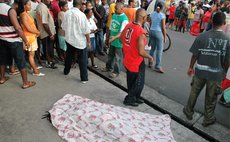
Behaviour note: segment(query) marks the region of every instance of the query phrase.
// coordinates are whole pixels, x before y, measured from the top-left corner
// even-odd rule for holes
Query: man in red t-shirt
[[[153,58],[146,52],[144,48],[146,44],[146,35],[145,31],[142,27],[142,25],[146,22],[147,18],[147,14],[145,10],[140,8],[141,9],[138,9],[136,13],[136,17],[134,22],[128,24],[123,31],[121,35],[121,41],[123,45],[124,60],[123,61],[124,65],[127,70],[127,78],[128,94],[125,98],[124,103],[125,105],[138,106],[138,105],[143,103],[144,101],[140,99],[140,96],[144,86],[145,74],[145,65],[143,57],[148,59],[150,63],[153,63]]]

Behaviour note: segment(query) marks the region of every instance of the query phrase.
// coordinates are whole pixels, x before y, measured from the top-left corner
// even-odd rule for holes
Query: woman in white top
[[[94,60],[94,53],[96,48],[95,41],[95,34],[97,30],[97,27],[94,20],[92,18],[93,13],[92,9],[87,9],[83,12],[85,13],[88,20],[89,26],[91,27],[89,27],[91,32],[90,33],[90,37],[91,47],[92,48],[88,49],[89,56],[91,60],[92,67],[97,68],[97,65],[95,65]]]

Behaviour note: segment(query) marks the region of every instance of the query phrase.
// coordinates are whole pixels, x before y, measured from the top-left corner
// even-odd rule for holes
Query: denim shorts
[[[21,42],[8,42],[0,39],[0,65],[11,65],[12,63],[12,59],[11,61],[12,57],[14,59],[18,69],[20,70],[25,68],[26,66],[26,62],[24,53],[23,48],[23,43]]]
[[[88,52],[95,52],[96,48],[95,37],[91,37],[90,40],[91,44],[91,48],[88,48],[87,46]]]

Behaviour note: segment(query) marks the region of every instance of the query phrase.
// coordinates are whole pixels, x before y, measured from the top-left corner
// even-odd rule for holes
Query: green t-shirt
[[[128,18],[127,17],[124,13],[120,15],[115,14],[112,16],[112,20],[110,28],[111,32],[110,31],[110,36],[115,36],[119,33],[123,31],[121,31],[122,25],[122,24],[126,19],[128,22]],[[118,48],[122,48],[122,43],[121,43],[119,38],[115,39],[115,40],[111,42],[111,45]]]
[[[224,79],[226,73],[223,67],[225,62],[226,63],[230,63],[230,38],[226,35],[225,35],[223,31],[217,31],[211,30],[202,34],[196,38],[191,48],[190,47],[190,52],[191,52],[198,57],[197,59],[197,63],[195,67],[195,75],[200,78],[215,81],[220,81]]]

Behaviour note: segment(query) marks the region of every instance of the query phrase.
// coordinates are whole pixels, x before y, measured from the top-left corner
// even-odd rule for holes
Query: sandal
[[[22,86],[22,89],[26,89],[31,87],[35,85],[37,83],[33,81],[28,81],[27,84]]]
[[[104,69],[103,67],[101,71],[104,72],[110,72],[111,70],[106,67]]]
[[[13,72],[9,72],[9,75],[16,75],[20,74],[20,71],[16,70]]]
[[[9,77],[5,77],[5,79],[0,81],[0,84],[4,84],[8,79],[9,81]]]
[[[118,77],[119,74],[113,73],[112,72],[109,76],[110,78],[114,78]]]

